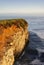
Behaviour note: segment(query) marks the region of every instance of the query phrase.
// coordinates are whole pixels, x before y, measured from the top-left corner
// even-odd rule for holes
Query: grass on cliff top
[[[6,26],[7,25],[12,26],[10,25],[14,24],[18,26],[20,26],[24,28],[26,26],[28,26],[27,22],[23,19],[9,19],[7,20],[0,20],[0,25]]]

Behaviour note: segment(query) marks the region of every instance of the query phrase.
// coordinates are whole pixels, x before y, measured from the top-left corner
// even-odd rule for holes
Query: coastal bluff
[[[13,64],[17,55],[18,57],[19,55],[22,51],[27,43],[26,43],[28,40],[28,23],[23,19],[8,19],[6,20],[0,20],[0,65],[13,65]]]

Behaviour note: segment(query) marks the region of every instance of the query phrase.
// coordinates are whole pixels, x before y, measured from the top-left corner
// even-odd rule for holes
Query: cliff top
[[[0,26],[2,26],[7,27],[12,25],[13,24],[18,26],[18,27],[22,26],[20,27],[24,28],[28,26],[27,22],[23,19],[8,19],[6,20],[0,20]]]

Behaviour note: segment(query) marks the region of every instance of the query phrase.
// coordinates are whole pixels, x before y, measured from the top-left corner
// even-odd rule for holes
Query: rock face
[[[22,51],[24,47],[25,46],[28,39],[28,32],[27,28],[28,26],[27,22],[23,19],[12,19],[10,20],[0,20],[0,65],[13,65],[13,64],[15,60],[16,55],[19,55]]]

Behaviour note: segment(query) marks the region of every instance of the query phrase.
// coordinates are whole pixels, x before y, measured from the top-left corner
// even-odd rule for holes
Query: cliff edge
[[[15,58],[17,54],[18,56],[22,51],[25,45],[26,45],[26,41],[28,40],[28,28],[27,30],[28,26],[28,23],[23,19],[10,19],[8,20],[0,20],[0,65],[13,65],[13,64],[15,60],[14,56]]]

